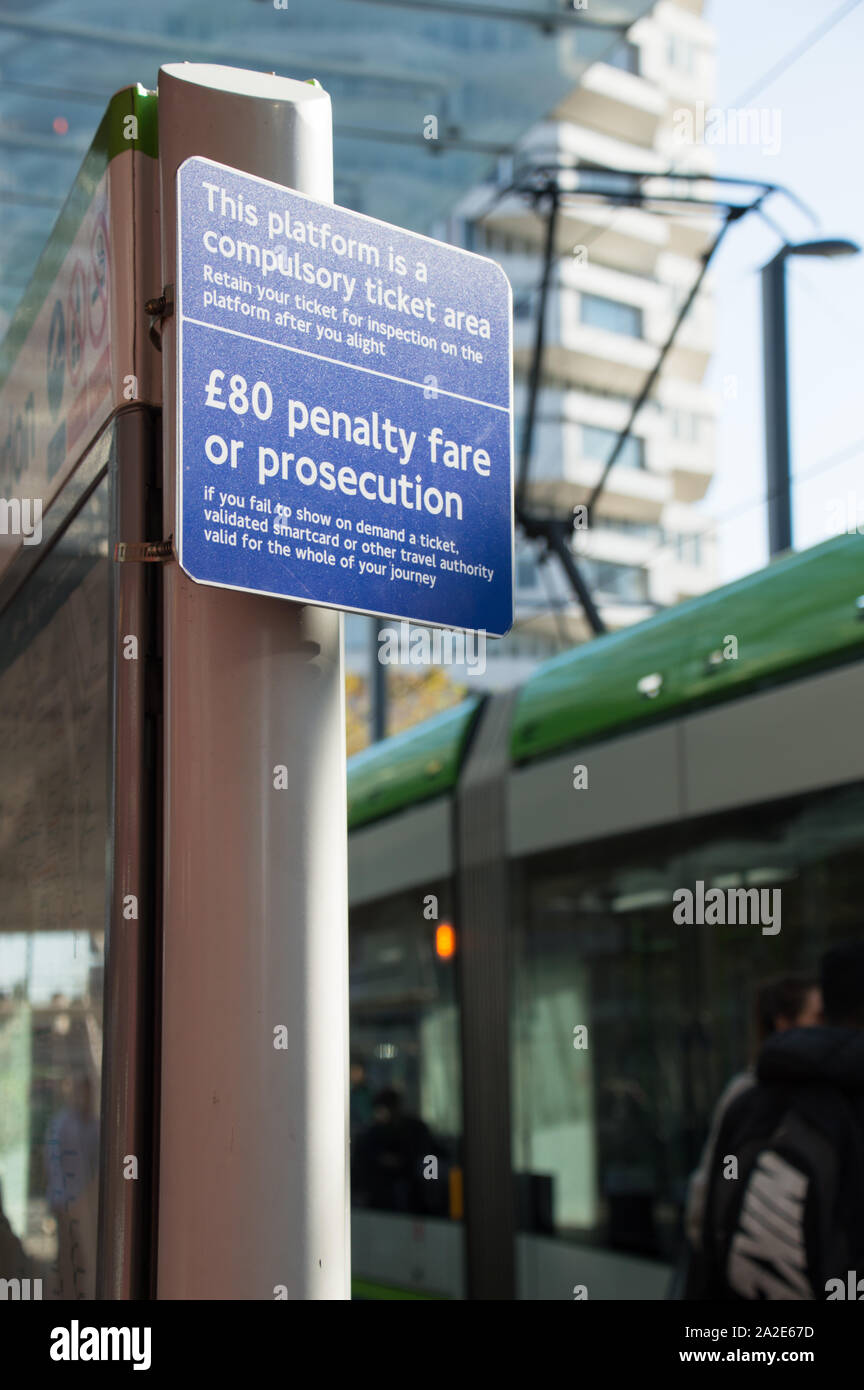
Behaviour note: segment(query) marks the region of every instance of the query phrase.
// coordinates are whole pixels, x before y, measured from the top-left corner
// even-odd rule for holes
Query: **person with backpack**
[[[733,1300],[822,1300],[837,1296],[838,1280],[847,1288],[849,1272],[864,1271],[864,943],[854,942],[828,950],[820,964],[825,1024],[776,1032],[766,1041],[757,1058],[756,1083],[731,1102],[722,1120],[710,1160],[702,1229],[701,1256],[684,1291],[684,1299]]]
[[[818,979],[810,975],[780,975],[760,982],[755,988],[751,1035],[750,1063],[727,1083],[715,1106],[708,1135],[699,1162],[689,1181],[684,1222],[686,1235],[691,1251],[697,1254],[701,1247],[705,1204],[711,1159],[723,1119],[733,1101],[756,1082],[756,1058],[769,1037],[792,1028],[810,1027],[822,1021],[822,999]]]

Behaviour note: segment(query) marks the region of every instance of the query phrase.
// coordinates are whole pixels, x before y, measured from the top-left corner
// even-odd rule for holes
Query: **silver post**
[[[191,1299],[343,1299],[348,1297],[347,1113],[347,930],[344,694],[341,614],[285,601],[196,585],[173,562],[165,567],[164,610],[165,719],[162,1078],[159,1197],[158,1297]],[[324,202],[333,200],[330,97],[315,85],[210,65],[174,64],[161,68],[159,86],[163,288],[174,282],[176,259],[176,172],[184,159],[197,154],[297,189]],[[163,328],[165,536],[175,531],[176,403],[175,323],[169,316]],[[287,1028],[288,1049],[274,1046],[281,1027]]]

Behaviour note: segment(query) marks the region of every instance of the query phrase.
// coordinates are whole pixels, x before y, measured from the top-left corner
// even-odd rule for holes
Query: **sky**
[[[763,153],[763,146],[716,144],[717,174],[744,175],[787,186],[819,217],[816,227],[783,197],[774,196],[765,208],[791,242],[843,236],[864,246],[864,112],[861,61],[864,56],[864,3],[860,3],[784,72],[744,104],[739,98],[841,6],[828,0],[815,7],[810,0],[713,0],[704,11],[717,34],[717,90],[714,105],[723,108],[757,107],[767,110],[765,130],[779,132],[776,153]],[[860,307],[864,301],[864,255],[835,260],[791,258],[787,266],[793,490],[793,543],[799,550],[864,521],[864,425]],[[778,235],[752,215],[730,230],[712,276],[716,311],[716,348],[707,382],[719,395],[716,473],[703,507],[717,521],[719,578],[722,583],[761,566],[767,559],[762,398],[760,268],[782,244]]]

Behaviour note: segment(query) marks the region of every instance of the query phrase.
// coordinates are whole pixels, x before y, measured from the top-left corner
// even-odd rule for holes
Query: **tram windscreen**
[[[108,832],[109,630],[108,483],[103,481],[58,543],[46,555],[0,617],[0,1280],[20,1280],[21,1296],[76,1300],[95,1296],[106,859]]]

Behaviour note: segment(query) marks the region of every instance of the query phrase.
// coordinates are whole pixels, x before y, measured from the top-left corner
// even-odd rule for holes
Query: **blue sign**
[[[511,308],[509,283],[495,262],[300,194],[196,156],[178,171],[178,558],[183,569],[198,582],[423,623],[505,634],[512,624]]]

